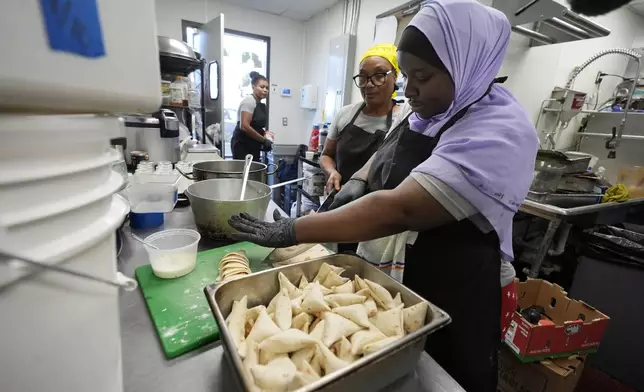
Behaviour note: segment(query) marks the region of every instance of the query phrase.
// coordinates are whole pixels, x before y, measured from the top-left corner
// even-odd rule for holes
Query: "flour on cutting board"
[[[192,321],[184,321],[174,326],[163,329],[163,337],[168,338],[172,337],[178,333],[182,331],[185,338],[189,333],[183,329]],[[205,320],[212,316],[208,313],[203,313],[192,318],[192,320]],[[213,330],[212,326],[206,325],[200,328],[209,332]],[[189,308],[192,310],[199,308],[199,305],[193,305]],[[184,339],[182,339],[178,342],[182,344],[188,343]],[[181,320],[184,318],[180,317],[178,318]],[[174,341],[174,339],[171,340]]]
[[[178,331],[177,329],[178,328],[172,327],[165,330],[163,336],[166,338],[174,336]]]
[[[190,321],[185,321],[171,327],[168,327],[163,330],[163,337],[166,338],[171,337],[180,332],[188,325]]]

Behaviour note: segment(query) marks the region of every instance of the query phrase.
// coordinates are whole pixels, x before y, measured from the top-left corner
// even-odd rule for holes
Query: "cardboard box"
[[[502,392],[573,392],[578,382],[583,370],[586,354],[571,356],[567,358],[559,358],[551,360],[545,360],[538,363],[523,363],[506,347],[502,347],[499,357],[499,371],[498,390]]]
[[[558,285],[539,279],[529,279],[525,282],[519,282],[517,287],[519,308],[524,309],[534,305],[542,306],[555,325],[534,325],[525,320],[519,312],[514,312],[511,323],[504,338],[505,342],[523,362],[530,362],[553,357],[564,357],[576,352],[596,352],[603,334],[610,318],[586,303],[568,298],[565,291]]]

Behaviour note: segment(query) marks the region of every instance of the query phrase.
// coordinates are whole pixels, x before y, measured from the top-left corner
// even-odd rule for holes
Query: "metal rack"
[[[301,214],[302,196],[307,198],[319,207],[320,203],[319,200],[319,196],[313,196],[309,194],[303,189],[302,184],[298,184],[297,188],[296,205],[296,215],[299,217]],[[319,162],[307,159],[303,157],[298,157],[298,178],[303,176],[303,167],[304,163],[305,163],[317,168],[321,168]]]
[[[164,67],[164,65],[168,65],[168,62],[161,62],[161,74],[188,77],[191,73],[199,71],[200,87],[200,108],[191,108],[187,106],[162,105],[161,108],[173,110],[182,121],[185,117],[185,124],[190,130],[193,135],[200,132],[202,137],[201,142],[206,143],[206,126],[205,117],[206,113],[204,97],[205,93],[205,69],[206,61],[202,57],[197,63],[190,63],[186,66],[185,59],[183,64],[185,68],[180,68],[177,64],[173,64],[168,68]],[[201,129],[193,129],[192,125],[193,121],[192,111],[194,110],[199,111],[201,118]]]
[[[162,108],[173,110],[182,121],[183,119],[193,135],[199,131],[192,126],[193,121],[192,116],[192,110],[198,110],[202,118],[202,132],[203,140],[205,140],[205,110],[204,99],[205,91],[204,72],[206,62],[201,56],[185,43],[169,37],[158,36],[160,70],[161,76],[167,75],[172,77],[179,76],[187,77],[194,72],[199,71],[199,78],[201,83],[200,90],[201,97],[200,108],[192,108],[185,106],[162,105]]]

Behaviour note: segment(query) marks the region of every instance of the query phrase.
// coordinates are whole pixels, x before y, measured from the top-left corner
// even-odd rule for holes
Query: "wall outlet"
[[[284,126],[288,126],[288,118],[286,117],[282,117],[282,125]]]

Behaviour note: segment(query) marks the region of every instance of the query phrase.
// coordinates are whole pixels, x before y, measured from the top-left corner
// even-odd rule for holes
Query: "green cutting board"
[[[204,287],[215,282],[218,275],[218,266],[221,259],[228,253],[233,251],[244,250],[249,258],[251,269],[253,273],[270,267],[262,262],[273,249],[263,247],[247,242],[238,243],[198,253],[196,267],[194,271],[187,275],[176,279],[161,279],[155,276],[150,265],[139,266],[136,270],[136,276],[145,299],[146,303],[167,358],[173,358],[216,340],[219,338],[219,330],[204,293]]]

